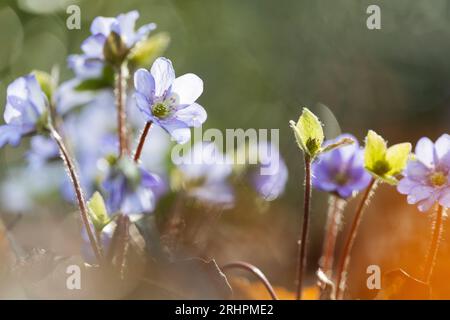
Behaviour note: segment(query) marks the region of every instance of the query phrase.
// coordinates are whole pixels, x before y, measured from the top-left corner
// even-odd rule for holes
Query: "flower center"
[[[164,118],[168,116],[170,112],[170,109],[163,103],[157,103],[152,107],[152,111],[153,115],[159,118]]]
[[[341,186],[345,185],[347,183],[348,179],[347,175],[343,173],[337,173],[334,178],[335,183]]]
[[[377,160],[373,166],[373,170],[376,174],[381,176],[389,172],[390,168],[390,166],[388,162],[383,160],[379,160],[378,162]]]
[[[429,177],[429,179],[432,185],[436,187],[438,187],[442,186],[446,183],[447,179],[446,175],[441,171],[435,171],[437,172],[433,172]]]

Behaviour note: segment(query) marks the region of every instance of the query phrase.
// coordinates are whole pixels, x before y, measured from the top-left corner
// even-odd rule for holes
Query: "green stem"
[[[436,262],[441,236],[443,229],[443,223],[445,214],[445,210],[443,206],[439,205],[438,206],[434,223],[432,239],[428,253],[425,263],[424,270],[424,280],[425,284],[430,282],[434,267]]]
[[[340,259],[337,270],[336,295],[335,293],[336,299],[342,299],[344,295],[346,283],[347,274],[347,270],[349,265],[351,252],[358,230],[365,208],[368,206],[370,199],[376,187],[377,181],[373,177],[369,185],[366,189],[364,194],[356,210],[355,216],[353,220],[352,225],[344,246],[343,252]]]
[[[304,198],[303,218],[302,229],[299,239],[298,244],[298,251],[296,285],[297,283],[296,295],[296,299],[300,300],[302,295],[303,277],[306,267],[307,249],[307,245],[309,225],[310,208],[311,190],[311,160],[310,156],[305,153],[304,161],[305,163],[305,175]]]

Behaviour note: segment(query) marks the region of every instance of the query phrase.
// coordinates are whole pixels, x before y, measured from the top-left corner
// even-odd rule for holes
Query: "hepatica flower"
[[[233,190],[229,184],[228,179],[232,172],[232,166],[220,152],[213,143],[209,143],[197,142],[183,158],[178,166],[181,173],[181,182],[187,194],[200,200],[209,203],[223,205],[231,205],[234,200]]]
[[[170,60],[161,57],[154,62],[151,68],[150,72],[144,69],[137,70],[134,77],[136,104],[147,120],[160,126],[168,132],[177,143],[184,143],[190,140],[190,127],[200,127],[207,117],[206,111],[200,105],[195,102],[203,91],[203,83],[201,79],[194,74],[189,73],[176,78],[172,64]]]
[[[364,169],[364,159],[363,152],[354,136],[348,134],[344,134],[332,140],[325,142],[323,146],[333,144],[345,138],[351,139],[356,142],[350,145],[343,146],[326,153],[320,154],[317,159],[312,165],[312,183],[314,187],[320,190],[337,194],[341,198],[345,199],[366,188],[370,182],[371,178],[370,174]]]
[[[267,142],[261,142],[256,145],[258,154],[258,165],[251,175],[251,181],[253,186],[259,195],[266,201],[272,201],[279,197],[284,191],[288,177],[288,172],[287,167],[276,146]]]
[[[5,125],[0,126],[0,147],[9,144],[13,146],[18,146],[22,137],[23,136],[34,132],[44,128],[47,124],[48,118],[47,107],[48,109],[48,101],[46,96],[42,90],[34,74],[29,74],[17,79],[8,86],[7,91],[7,101],[4,114]]]
[[[141,168],[130,159],[122,158],[117,161],[117,163],[112,164],[106,177],[102,185],[106,194],[106,206],[110,214],[121,213],[128,215],[140,214],[145,213],[149,213],[154,210],[156,200],[154,195],[163,187],[161,179],[157,176]]]
[[[428,137],[421,138],[418,142],[415,149],[415,158],[409,160],[404,174],[404,178],[400,180],[397,188],[400,193],[407,195],[407,200],[409,204],[418,204],[418,209],[423,212],[428,210],[433,204],[437,202],[444,207],[450,207],[450,135],[444,133],[434,144]]]
[[[83,52],[84,64],[87,68],[89,63],[94,63],[97,61],[122,62],[133,46],[140,41],[146,38],[153,29],[157,28],[154,23],[147,24],[134,31],[135,23],[139,16],[138,11],[132,11],[127,13],[118,15],[117,17],[96,17],[92,23],[90,30],[92,35],[83,42],[81,48]]]

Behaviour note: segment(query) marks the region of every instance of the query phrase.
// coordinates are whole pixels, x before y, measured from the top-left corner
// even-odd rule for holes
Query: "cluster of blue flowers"
[[[33,73],[19,78],[9,85],[7,92],[7,102],[4,113],[5,125],[0,126],[0,148],[8,144],[17,147],[23,137],[31,137],[27,158],[30,168],[41,171],[54,167],[61,151],[51,132],[57,130],[76,161],[79,181],[84,193],[90,198],[98,190],[103,195],[108,212],[112,216],[118,213],[133,216],[153,212],[160,196],[170,191],[170,166],[166,162],[171,144],[170,140],[183,145],[191,140],[190,128],[201,126],[208,118],[204,108],[196,102],[203,92],[203,82],[197,75],[190,73],[176,77],[172,62],[164,57],[156,58],[150,69],[138,68],[132,76],[123,75],[134,80],[134,88],[123,92],[127,125],[133,135],[147,125],[151,126],[151,143],[143,144],[137,159],[133,159],[129,153],[118,154],[120,134],[115,120],[118,114],[112,83],[98,88],[83,88],[89,81],[103,79],[109,70],[116,71],[119,65],[125,66],[140,43],[150,40],[149,35],[156,27],[155,23],[146,24],[135,31],[135,23],[139,15],[136,10],[113,18],[97,16],[90,28],[92,34],[81,44],[82,54],[69,55],[68,66],[75,72],[75,77],[57,86],[47,77]],[[212,159],[218,151],[215,145],[198,142],[192,147],[188,156],[195,158],[194,163],[178,165],[176,169],[181,175],[186,194],[203,202],[228,206],[233,206],[235,197],[230,178],[234,171],[233,165]],[[265,200],[274,200],[283,192],[287,179],[287,168],[281,158],[280,170],[270,175],[260,175],[256,173],[248,180]],[[72,181],[61,172],[59,187],[64,199],[73,202],[78,199]],[[270,156],[280,158],[278,150],[274,149]],[[260,167],[268,165],[268,159],[260,161]]]

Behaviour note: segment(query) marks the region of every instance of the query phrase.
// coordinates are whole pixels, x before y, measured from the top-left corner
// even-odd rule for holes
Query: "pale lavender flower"
[[[146,38],[150,32],[157,27],[154,23],[147,24],[141,27],[136,31],[134,30],[135,26],[135,23],[139,16],[138,12],[134,10],[124,14],[121,14],[114,18],[112,17],[96,17],[92,23],[90,30],[92,34],[89,38],[84,41],[81,47],[85,55],[90,58],[96,58],[101,60],[104,58],[103,53],[103,47],[108,36],[113,32],[119,35],[122,41],[127,47],[129,49],[133,47],[136,43]]]
[[[137,106],[145,116],[147,121],[152,122],[160,126],[168,132],[177,143],[184,143],[190,140],[191,133],[189,127],[200,127],[207,117],[206,111],[199,104],[195,103],[196,99],[203,93],[203,82],[199,77],[191,73],[175,78],[175,73],[171,61],[165,58],[160,57],[152,65],[150,72],[144,69],[137,70],[134,76],[135,94]]]
[[[418,209],[423,212],[428,210],[433,204],[438,203],[445,207],[450,207],[450,135],[444,134],[434,143],[428,138],[424,137],[419,140],[415,149],[415,158],[408,161],[407,167],[404,173],[404,178],[400,180],[397,189],[400,193],[407,195],[407,200],[409,204],[418,204]]]
[[[13,146],[18,146],[23,135],[29,134],[35,131],[40,127],[45,125],[47,120],[47,113],[48,101],[37,80],[33,73],[22,77],[18,78],[9,85],[7,89],[7,101],[4,114],[5,125],[0,126],[0,148],[8,143]]]
[[[189,195],[205,202],[227,206],[231,206],[234,201],[234,194],[228,180],[232,172],[232,166],[225,156],[221,153],[213,143],[209,143],[197,142],[180,161],[178,165],[186,192]]]
[[[30,149],[26,155],[28,162],[31,166],[40,167],[47,163],[47,162],[58,158],[59,156],[59,149],[57,145],[53,139],[49,137],[39,135],[31,138],[30,145]]]
[[[344,134],[332,140],[325,142],[324,147],[337,142],[344,138],[351,138],[356,143],[333,149],[332,151],[324,153],[318,156],[317,160],[312,165],[312,186],[320,190],[336,194],[345,199],[366,188],[370,182],[371,178],[370,174],[364,169],[364,156],[363,151],[360,147],[355,137],[348,134]]]
[[[287,167],[276,146],[270,143],[264,142],[260,142],[258,145],[258,160],[259,164],[256,169],[252,174],[251,181],[254,187],[264,200],[268,201],[272,201],[279,197],[284,191],[288,178],[288,172]]]
[[[120,213],[128,215],[135,215],[152,212],[154,210],[156,201],[156,194],[158,194],[161,188],[164,188],[162,180],[156,175],[148,172],[140,167],[130,159],[119,159],[117,163],[112,165],[102,185],[106,195],[106,205],[110,214]]]

